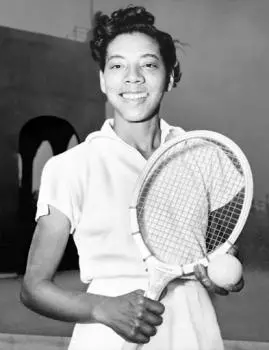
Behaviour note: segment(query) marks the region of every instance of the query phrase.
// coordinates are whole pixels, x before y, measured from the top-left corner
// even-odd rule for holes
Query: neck
[[[131,146],[138,150],[147,160],[155,150],[160,146],[161,140],[160,120],[156,117],[146,121],[140,122],[128,122],[124,120],[120,122],[116,119],[114,121],[114,129],[116,133],[120,138]]]

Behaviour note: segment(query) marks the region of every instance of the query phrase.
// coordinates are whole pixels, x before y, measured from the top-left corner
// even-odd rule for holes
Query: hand
[[[211,279],[208,276],[206,267],[200,264],[194,267],[194,272],[195,276],[206,289],[210,292],[225,296],[229,294],[229,292],[239,292],[244,286],[244,281],[243,276],[241,279],[237,284],[232,286],[227,289],[220,287],[213,283]]]
[[[207,272],[207,268],[200,264],[201,265],[196,265],[194,268],[194,272],[195,276],[206,289],[210,292],[215,293],[221,295],[228,295],[230,291],[231,292],[238,292],[242,290],[244,286],[244,281],[243,276],[241,279],[237,284],[232,286],[227,289],[220,287],[213,283],[211,279],[208,276]],[[228,254],[233,254],[231,255],[237,256],[238,252],[238,247],[235,245],[233,245],[228,252]]]
[[[151,336],[155,335],[157,331],[157,327],[162,323],[162,315],[164,311],[164,307],[162,303],[150,299],[144,296],[144,291],[140,290],[137,290],[130,293],[116,297],[111,297],[105,298],[103,302],[98,307],[96,313],[96,319],[100,322],[108,326],[127,341],[140,344],[148,343]]]

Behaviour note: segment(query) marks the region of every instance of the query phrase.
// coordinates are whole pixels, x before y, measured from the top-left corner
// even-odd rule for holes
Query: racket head
[[[156,150],[149,160],[136,185],[130,206],[130,213],[132,233],[139,248],[143,259],[146,260],[150,257],[157,261],[160,267],[177,275],[190,274],[197,262],[207,266],[209,261],[217,255],[226,253],[235,242],[242,230],[247,219],[251,206],[253,194],[253,179],[251,170],[248,160],[238,145],[224,135],[212,131],[201,130],[188,132],[167,142]]]

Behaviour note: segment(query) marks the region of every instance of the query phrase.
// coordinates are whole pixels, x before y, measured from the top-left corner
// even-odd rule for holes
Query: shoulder
[[[100,137],[101,133],[100,131],[90,133],[85,140],[79,144],[57,155],[55,155],[50,159],[50,163],[57,164],[63,166],[65,166],[69,164],[74,164],[78,165],[79,163],[83,162],[88,158],[89,152],[92,152],[94,148],[94,144],[93,140],[97,139]]]
[[[85,156],[86,152],[85,141],[80,144],[75,146],[70,149],[69,149],[64,152],[54,156],[48,160],[47,164],[51,167],[61,167],[65,168],[72,164],[77,164],[81,161],[82,161]]]

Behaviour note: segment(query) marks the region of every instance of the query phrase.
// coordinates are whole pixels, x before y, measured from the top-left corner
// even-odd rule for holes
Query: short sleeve
[[[209,194],[211,211],[216,210],[229,203],[242,189],[244,185],[243,177],[227,155],[223,152],[213,152],[213,155],[211,159],[211,167],[209,176],[211,177],[210,182]]]
[[[37,209],[35,218],[37,221],[39,217],[49,214],[49,205],[53,206],[60,211],[69,219],[71,227],[70,233],[74,233],[73,232],[76,226],[76,221],[77,215],[76,210],[76,206],[74,202],[74,196],[72,192],[73,186],[72,182],[69,176],[69,172],[62,159],[56,156],[49,159],[45,165],[42,172],[39,192],[37,204]]]

